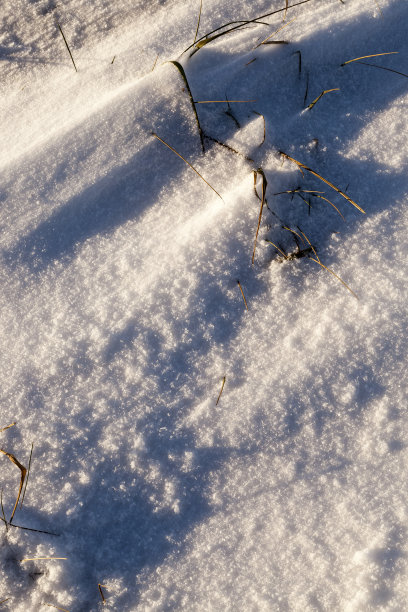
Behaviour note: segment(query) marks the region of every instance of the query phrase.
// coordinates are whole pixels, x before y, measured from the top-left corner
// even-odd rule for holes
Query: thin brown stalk
[[[303,239],[297,232],[290,228],[286,226],[282,226],[282,228],[288,231],[289,231],[299,238],[302,242],[304,241]]]
[[[247,103],[254,102],[258,101],[254,99],[252,100],[227,100],[229,101],[223,100],[203,100],[199,101],[195,100],[195,104],[200,104],[217,103],[221,103],[225,104],[226,102],[231,103]]]
[[[192,47],[196,47],[191,55],[210,42],[235,30],[240,29],[252,23],[260,23],[260,20],[307,3],[313,0],[301,0],[301,1],[283,8],[273,11],[250,20],[236,21],[229,22],[207,33],[197,40],[195,45],[191,45],[185,49],[183,53],[187,53]],[[219,32],[221,30],[227,27],[231,25],[234,26],[223,32]]]
[[[274,243],[268,239],[266,239],[266,242],[271,244],[284,258],[284,259],[288,260],[289,259],[287,255]]]
[[[157,54],[154,62],[150,72],[153,72],[156,66],[158,59],[159,55]]]
[[[193,45],[194,45],[197,39],[201,17],[202,9],[202,0],[200,2],[200,6],[198,18],[197,25],[194,38]]]
[[[17,460],[15,456],[7,452],[0,448],[0,452],[7,456],[13,464],[17,466],[21,473],[20,485],[17,497],[10,519],[9,523],[11,524],[16,510],[18,505],[26,474],[27,471],[25,467]]]
[[[169,144],[157,135],[156,133],[152,132],[152,135],[160,141],[171,150],[187,164],[209,187],[213,190],[222,201],[224,201],[222,197],[204,178],[188,161]]]
[[[64,34],[60,24],[57,21],[57,25],[62,36],[65,44],[68,51],[73,64],[76,72],[78,72],[77,68],[74,61],[70,48]]]
[[[8,523],[6,519],[5,514],[3,503],[3,489],[1,489],[0,498],[1,507],[2,515],[3,518],[2,519],[5,524],[6,530],[7,532],[8,530]]]
[[[44,602],[41,604],[47,606],[52,607],[63,612],[69,612],[69,610],[65,609],[55,605]]]
[[[305,239],[311,248],[318,261],[319,264],[320,262],[320,258],[319,258],[315,249],[306,235],[303,231],[298,228],[302,235]]]
[[[248,307],[247,303],[242,286],[239,280],[237,280],[237,283],[241,292],[245,306],[247,311],[249,310]]]
[[[36,557],[34,558],[25,558],[20,560],[21,563],[30,561],[43,560],[67,560],[67,558],[59,557]]]
[[[103,604],[107,603],[106,602],[106,599],[102,590],[102,586],[104,588],[109,588],[105,586],[99,583],[98,582],[98,587],[102,600]]]
[[[0,429],[0,433],[16,425],[16,422],[14,422],[9,425]]]
[[[20,510],[22,507],[25,496],[26,491],[29,477],[30,473],[31,465],[33,450],[33,443],[32,443],[30,455],[29,460],[27,475],[25,482],[24,492],[23,493],[20,505]]]
[[[10,599],[11,598],[8,598],[4,599],[0,601],[0,606],[3,602],[4,603]]]
[[[323,264],[322,265],[321,261],[310,257],[309,259],[312,261],[316,262],[318,264],[323,268],[328,271],[344,285],[352,294],[356,299],[360,299],[358,297],[352,289],[334,272]]]
[[[215,143],[240,156],[245,158],[248,161],[253,163],[254,161],[253,159],[238,151],[229,145],[226,144],[221,141],[206,134],[205,138]]]
[[[346,194],[341,190],[329,181],[307,166],[296,160],[285,153],[284,152],[280,152],[283,157],[296,164],[302,172],[302,168],[318,178],[329,186],[343,197],[361,212],[365,214],[365,211]]]
[[[278,33],[286,27],[288,26],[296,20],[296,16],[295,18],[291,20],[292,21],[286,23],[280,27],[254,47],[251,49],[253,50],[261,46],[262,45],[267,44],[267,41]],[[285,20],[285,15],[284,18]]]
[[[186,74],[182,65],[177,61],[172,60],[168,62],[172,64],[177,68],[182,77],[187,90],[195,117],[199,133],[200,140],[203,153],[205,152],[204,139],[204,134],[201,127],[197,111],[194,100],[187,78]]]
[[[254,180],[256,181],[257,174],[261,175],[262,179],[262,194],[260,210],[258,219],[258,223],[256,233],[252,257],[252,265],[254,264],[255,254],[258,236],[262,217],[263,209],[265,202],[265,197],[267,182],[265,175],[261,168],[256,171],[256,176],[254,173]]]
[[[287,12],[289,4],[288,5],[289,0],[285,0],[285,11],[283,17],[283,22],[286,18]]]
[[[18,528],[20,529],[38,533],[41,533],[54,536],[59,537],[60,534],[57,534],[52,532],[48,532],[48,531],[31,528],[26,527],[7,522],[4,518],[0,516],[0,520],[4,522],[5,524],[14,528]]]
[[[314,197],[322,199],[329,203],[337,212],[341,217],[344,220],[342,221],[346,221],[344,217],[337,207],[327,198],[323,196],[318,194],[319,193],[313,193]]]
[[[330,89],[322,91],[320,95],[313,101],[308,105],[307,110],[311,110],[320,99],[326,94],[330,92],[336,91],[340,91],[340,88],[333,88],[335,89]]]
[[[226,379],[226,376],[224,376],[222,382],[221,390],[220,391],[216,402],[216,406],[217,406],[220,400],[224,387]]]
[[[345,62],[341,64],[341,66],[345,66],[347,64],[358,61],[362,59],[366,59],[368,58],[381,56],[393,54],[397,54],[400,52],[386,52],[382,53],[374,54],[354,58]]]
[[[356,63],[368,66],[376,67],[376,68],[391,72],[395,73],[408,78],[408,74],[403,73],[399,71],[385,67],[370,63],[362,62],[358,62]]]

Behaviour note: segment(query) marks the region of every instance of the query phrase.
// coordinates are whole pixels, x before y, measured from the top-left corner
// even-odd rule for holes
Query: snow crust
[[[1,418],[0,447],[27,467],[32,443],[32,463],[25,497],[10,525],[0,524],[0,602],[4,611],[43,610],[46,604],[75,612],[160,610],[213,611],[400,611],[407,608],[408,501],[407,406],[408,287],[407,76],[348,60],[370,54],[399,52],[361,60],[407,74],[406,3],[396,0],[314,0],[265,18],[212,41],[190,56],[200,5],[198,0],[87,2],[83,0],[15,2],[4,0],[0,20],[0,69],[2,78],[0,182],[0,368]],[[257,0],[204,0],[198,37],[230,21],[249,20],[284,7],[284,2]],[[20,469],[1,454],[2,519],[10,520],[20,481]],[[182,63],[194,100],[252,100],[248,102],[196,104],[206,150],[204,155],[186,84],[172,60]],[[282,157],[280,151],[307,166],[364,209],[364,214],[317,176]],[[252,257],[261,204],[262,172],[268,184],[253,263]],[[78,68],[76,73],[56,24],[60,23]],[[272,39],[289,44],[256,45],[285,25]],[[208,184],[154,134],[169,144],[195,168]],[[309,111],[307,107],[324,90],[337,89],[324,95]]]

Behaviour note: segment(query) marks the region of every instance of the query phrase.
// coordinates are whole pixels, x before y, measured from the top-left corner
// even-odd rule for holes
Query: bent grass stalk
[[[172,59],[169,63],[173,64],[178,70],[182,77],[187,90],[195,117],[199,133],[202,151],[205,152],[204,140],[204,136],[199,120],[197,111],[194,100],[187,78],[186,74],[182,65],[178,62]]]
[[[358,61],[362,59],[366,59],[368,58],[381,56],[393,54],[397,54],[400,52],[386,52],[382,53],[374,54],[354,58],[345,62],[341,64],[341,66],[345,66],[347,64]]]
[[[7,526],[11,526],[11,527],[20,529],[28,531],[50,535],[57,537],[61,536],[60,535],[52,532],[21,526],[14,523],[6,522],[8,521],[4,518],[0,516],[0,520],[4,522]]]
[[[192,47],[196,47],[191,55],[210,42],[235,30],[242,28],[251,23],[259,23],[263,19],[282,12],[286,12],[290,9],[307,3],[314,0],[303,0],[292,5],[285,6],[285,7],[265,14],[257,17],[251,20],[233,21],[226,23],[207,33],[197,40],[196,43],[191,45],[184,50],[183,54],[190,50]],[[233,27],[223,32],[218,32],[228,26],[232,25]]]
[[[200,104],[219,103],[247,103],[254,102],[258,101],[254,99],[252,100],[208,100],[194,101],[195,104]]]
[[[332,88],[334,89],[330,89],[322,91],[320,95],[313,101],[307,106],[307,110],[311,110],[315,105],[325,94],[335,91],[340,91],[340,88]]]
[[[258,223],[256,233],[252,257],[252,265],[254,265],[255,254],[258,236],[262,217],[263,209],[265,202],[265,197],[267,182],[265,175],[262,169],[260,168],[254,172],[254,183],[256,188],[256,181],[258,173],[262,178],[262,194],[260,210],[258,219]]]
[[[109,590],[107,586],[100,583],[98,583],[98,587],[102,600],[103,604],[107,603],[106,602],[106,599],[102,590],[102,587],[108,590]]]
[[[357,300],[359,299],[357,295],[355,293],[337,274],[332,270],[323,264],[318,256],[316,251],[312,245],[310,241],[304,232],[298,228],[301,233],[304,237],[310,246],[316,258],[316,259],[309,257],[310,260],[313,261],[329,272],[347,288]]]
[[[265,241],[273,246],[284,258],[284,259],[288,260],[289,259],[287,255],[274,243],[268,239],[265,240]]]
[[[76,72],[78,72],[74,59],[67,41],[60,24],[61,23],[57,22],[57,25],[63,38],[65,44],[68,51],[73,64]]]
[[[30,473],[31,463],[32,459],[33,447],[33,443],[32,443],[30,455],[29,460],[27,475],[25,482],[24,492],[23,493],[20,505],[20,510],[22,507],[25,496],[26,491],[29,477]]]
[[[193,45],[194,45],[197,39],[201,17],[202,7],[202,0],[200,0],[200,6],[198,18],[197,25],[194,38]]]
[[[9,425],[0,429],[0,433],[16,425],[16,422],[14,422]]]
[[[395,73],[408,78],[408,74],[403,73],[399,71],[389,68],[385,67],[370,63],[362,62],[358,61],[360,62],[355,62],[362,65],[370,66],[387,71]]]
[[[222,197],[206,180],[190,163],[179,153],[169,144],[161,138],[154,132],[152,132],[152,135],[165,145],[167,147],[171,150],[179,157],[198,175],[216,194],[222,201],[224,201]]]
[[[242,295],[245,306],[247,311],[249,310],[248,307],[247,303],[242,286],[239,280],[237,278],[237,283]]]
[[[0,448],[0,452],[7,456],[13,464],[17,466],[21,472],[21,476],[19,489],[17,497],[10,519],[9,524],[11,524],[16,510],[18,505],[24,482],[27,470],[16,458],[13,454],[7,452]]]
[[[222,382],[221,390],[220,391],[215,405],[217,406],[220,400],[224,387],[226,379],[226,376],[224,376]]]
[[[33,558],[25,558],[20,560],[21,563],[30,561],[43,560],[67,560],[67,558],[59,557],[35,557]]]
[[[250,50],[254,50],[262,45],[267,44],[267,41],[278,33],[286,27],[292,23],[297,19],[295,16],[295,18],[281,26],[266,38]]]
[[[329,181],[313,170],[304,164],[293,158],[280,150],[280,153],[283,157],[296,164],[300,170],[303,176],[303,169],[315,176],[325,183],[335,191],[343,197],[362,213],[365,214],[365,211],[345,193]]]

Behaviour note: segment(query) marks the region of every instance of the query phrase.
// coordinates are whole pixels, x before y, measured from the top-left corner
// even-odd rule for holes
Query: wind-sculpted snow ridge
[[[408,7],[398,1],[312,0],[285,11],[286,2],[208,1],[193,1],[92,3],[71,0],[63,5],[39,0],[20,9],[6,2],[0,33],[0,70],[3,77],[0,236],[1,415],[0,604],[5,611],[42,610],[48,605],[72,612],[102,610],[277,610],[404,610],[407,602],[407,373],[407,268],[408,230],[406,172],[407,43],[404,29]],[[60,24],[78,69],[76,73],[56,23]]]

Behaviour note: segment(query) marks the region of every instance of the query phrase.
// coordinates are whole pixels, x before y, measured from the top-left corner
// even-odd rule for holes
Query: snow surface
[[[0,608],[14,612],[44,610],[46,604],[75,612],[103,610],[266,611],[408,610],[407,372],[408,308],[407,80],[403,75],[347,60],[371,54],[399,52],[361,60],[407,74],[407,3],[402,0],[314,0],[245,26],[206,45],[190,57],[200,5],[199,0],[96,1],[3,0],[0,19],[1,121],[0,253],[1,430],[0,447],[27,467],[32,442],[33,458],[25,497],[10,526],[1,525]],[[204,0],[198,37],[230,21],[247,20],[284,7],[284,0]],[[10,520],[20,481],[20,470],[2,454],[0,484],[6,520]],[[206,138],[204,155],[185,82],[172,61],[182,62],[195,100],[250,100],[254,102],[196,104],[203,132],[237,152]],[[262,169],[267,181],[266,196],[253,266],[251,261],[260,207],[254,188],[254,169]],[[327,184],[278,155],[281,150],[323,176],[365,210],[365,215]],[[312,195],[276,194],[297,188],[319,191],[339,209],[344,220],[328,202]],[[218,193],[220,197],[151,132],[179,151]],[[303,232],[317,251],[317,257],[358,295],[358,301],[339,280],[316,263]],[[78,69],[76,73],[56,23],[61,24]],[[256,46],[284,24],[272,39],[290,43]],[[323,90],[334,88],[310,110],[304,110]],[[296,239],[306,255],[297,259]],[[261,195],[262,174],[258,174],[256,190]],[[270,242],[290,256],[286,261]],[[24,561],[39,557],[66,558]]]

